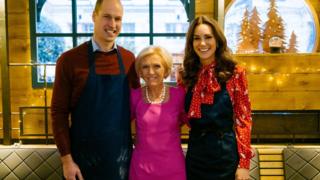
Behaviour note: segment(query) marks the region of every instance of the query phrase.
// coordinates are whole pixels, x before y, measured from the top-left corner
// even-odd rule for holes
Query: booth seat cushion
[[[0,179],[9,180],[21,179],[40,180],[44,179],[53,180],[57,180],[62,179],[62,171],[61,164],[58,152],[56,148],[0,148]]]
[[[318,148],[301,148],[287,147],[289,148],[285,148],[283,153],[284,157],[285,171],[285,175],[286,179],[291,180],[301,179],[302,180],[306,179],[307,180],[320,180],[320,147]]]
[[[260,175],[259,171],[260,173],[259,164],[259,155],[257,150],[255,149],[253,149],[253,150],[255,154],[255,156],[251,159],[250,166],[250,176],[251,180],[258,180],[260,179]]]
[[[40,180],[44,179],[51,180],[58,180],[62,179],[62,170],[59,153],[56,148],[0,148],[0,179],[7,180],[17,180],[21,179],[32,180]],[[250,172],[250,176],[252,180],[259,180],[259,168],[258,153],[254,148],[255,156],[251,160]],[[187,148],[183,148],[185,152]]]

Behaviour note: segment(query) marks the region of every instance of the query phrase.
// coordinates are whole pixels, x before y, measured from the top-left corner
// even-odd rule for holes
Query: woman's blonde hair
[[[170,75],[172,68],[173,62],[171,54],[164,48],[160,46],[156,46],[152,45],[143,49],[138,55],[135,62],[135,69],[137,73],[140,71],[141,65],[141,60],[142,60],[147,57],[152,55],[156,55],[159,56],[162,61],[161,62],[165,70],[165,78],[166,78]]]

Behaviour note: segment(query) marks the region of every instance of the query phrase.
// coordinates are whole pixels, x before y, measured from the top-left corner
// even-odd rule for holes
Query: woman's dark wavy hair
[[[201,65],[199,57],[196,53],[193,47],[193,40],[195,28],[199,25],[206,24],[210,26],[212,30],[213,35],[216,41],[215,61],[216,61],[215,73],[220,83],[225,82],[232,76],[235,68],[236,62],[232,59],[230,51],[227,46],[227,42],[222,30],[216,21],[206,16],[199,16],[191,23],[188,30],[186,39],[185,54],[183,64],[184,69],[182,77],[183,82],[185,86],[189,88],[194,86],[197,81],[198,77],[197,76],[198,72],[201,67]]]

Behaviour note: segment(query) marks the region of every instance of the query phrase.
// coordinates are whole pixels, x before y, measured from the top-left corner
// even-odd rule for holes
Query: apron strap
[[[120,69],[120,74],[125,74],[125,68],[123,63],[123,59],[119,49],[117,48],[116,47],[117,54],[117,58]]]
[[[89,65],[89,75],[93,75],[97,74],[95,72],[95,56],[93,50],[92,39],[88,41],[88,57]],[[123,63],[123,59],[119,49],[117,47],[116,49],[117,55],[117,59],[119,66],[120,74],[125,74],[125,67]],[[92,72],[94,73],[90,73],[90,72]]]

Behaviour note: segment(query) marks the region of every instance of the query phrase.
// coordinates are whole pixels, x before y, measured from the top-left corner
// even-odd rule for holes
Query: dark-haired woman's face
[[[199,24],[195,29],[193,37],[193,46],[194,50],[199,57],[200,59],[201,64],[204,65],[210,64],[214,59],[216,50],[216,40],[213,34],[212,30],[210,26],[206,24]]]

